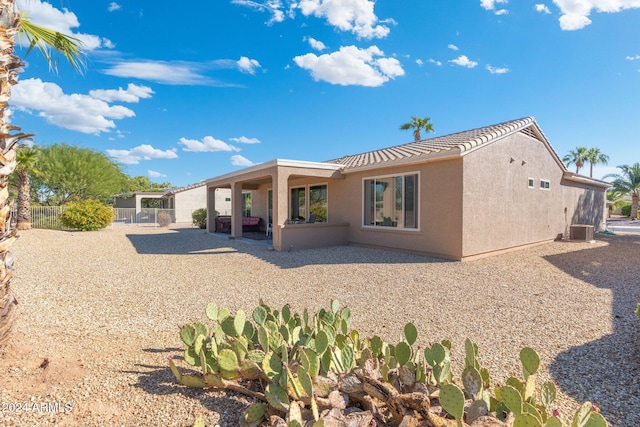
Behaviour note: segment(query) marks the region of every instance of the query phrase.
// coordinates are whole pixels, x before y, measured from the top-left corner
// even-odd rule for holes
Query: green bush
[[[628,204],[621,207],[621,214],[624,216],[630,216],[631,212],[631,204]]]
[[[207,214],[206,209],[202,208],[195,210],[192,214],[193,224],[198,226],[201,230],[206,228],[206,220]]]
[[[78,202],[74,202],[67,204],[64,211],[60,216],[60,220],[64,228],[77,229],[87,231],[103,229],[113,221],[114,217],[114,213],[111,208],[96,200],[85,200]]]

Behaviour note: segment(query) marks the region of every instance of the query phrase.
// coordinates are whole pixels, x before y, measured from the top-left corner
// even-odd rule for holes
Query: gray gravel
[[[333,297],[353,310],[353,325],[364,335],[378,334],[390,341],[399,340],[405,323],[412,320],[419,329],[421,345],[446,338],[453,341],[458,376],[462,360],[465,336],[479,343],[481,360],[497,382],[520,373],[518,353],[523,346],[531,346],[541,354],[541,380],[554,379],[560,390],[558,407],[565,419],[585,399],[597,404],[613,426],[640,426],[640,320],[633,314],[640,297],[640,235],[599,236],[597,243],[554,242],[466,263],[450,262],[401,252],[351,246],[277,253],[262,245],[208,234],[198,229],[169,229],[145,227],[122,227],[95,232],[25,231],[12,249],[18,260],[12,286],[19,303],[13,344],[1,355],[0,398],[0,426],[62,425],[112,426],[188,426],[201,414],[208,425],[233,426],[248,401],[242,396],[214,391],[190,390],[176,384],[167,366],[167,355],[180,355],[183,348],[177,328],[188,321],[205,320],[204,309],[208,302],[250,312],[260,297],[275,307],[289,303],[295,310],[326,308]],[[61,412],[34,411],[33,404],[59,404]],[[68,402],[72,410],[63,413]]]

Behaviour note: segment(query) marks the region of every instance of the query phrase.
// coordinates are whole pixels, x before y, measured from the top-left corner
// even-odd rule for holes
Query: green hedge
[[[103,229],[113,221],[114,217],[114,213],[111,208],[96,200],[85,200],[83,201],[70,203],[66,206],[64,211],[60,216],[60,221],[65,228],[76,229],[84,231],[89,231]]]

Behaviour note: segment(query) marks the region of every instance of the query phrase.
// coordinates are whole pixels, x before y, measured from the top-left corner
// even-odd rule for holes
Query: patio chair
[[[268,223],[266,227],[266,236],[271,236],[272,234],[272,224],[270,223]]]

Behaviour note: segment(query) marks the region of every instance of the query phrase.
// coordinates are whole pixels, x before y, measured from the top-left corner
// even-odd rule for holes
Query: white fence
[[[158,221],[164,224],[165,217],[169,224],[176,224],[176,217],[185,218],[190,218],[193,211],[183,212],[170,209],[145,208],[138,210],[131,208],[112,208],[114,212],[114,220],[111,226],[132,225],[137,225],[156,226],[161,225]],[[31,222],[32,228],[59,229],[63,228],[59,218],[64,209],[64,206],[31,206]],[[14,208],[13,217],[16,218],[16,213]],[[191,224],[189,221],[184,224]]]

